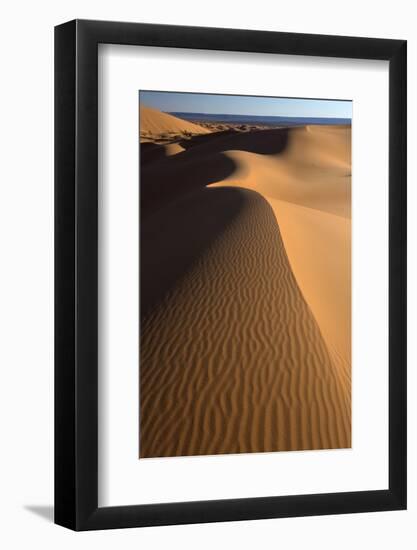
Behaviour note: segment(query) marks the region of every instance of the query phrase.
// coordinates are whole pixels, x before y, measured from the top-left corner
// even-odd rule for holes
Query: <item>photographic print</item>
[[[55,27],[55,201],[55,343],[54,522],[75,531],[405,510],[407,504],[407,42],[403,40],[106,21],[72,20]]]
[[[154,91],[139,91],[140,282],[139,458],[230,454],[351,448],[351,140],[352,102],[347,100],[310,99]]]

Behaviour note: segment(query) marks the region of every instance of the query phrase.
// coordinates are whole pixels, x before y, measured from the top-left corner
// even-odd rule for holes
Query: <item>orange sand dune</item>
[[[301,128],[257,130],[241,133],[229,130],[174,141],[180,147],[171,153],[156,142],[149,133],[148,155],[141,164],[141,224],[140,457],[349,447],[351,393],[350,218],[350,127],[314,126]]]
[[[201,126],[191,123],[149,107],[140,106],[140,135],[144,137],[152,136],[153,138],[160,137],[166,137],[176,135],[190,135],[210,133],[210,130]]]
[[[350,147],[350,128],[344,127],[315,126],[290,129],[284,150],[278,154],[268,156],[255,154],[256,152],[228,149],[223,152],[235,162],[235,169],[230,179],[237,182],[244,182],[245,186],[259,190],[270,198],[278,199],[342,216],[346,218],[350,217],[350,187],[351,170]]]
[[[281,155],[268,157],[240,151],[230,151],[225,154],[235,162],[236,170],[229,178],[219,184],[236,185],[255,190],[263,195],[272,206],[281,230],[286,249],[293,272],[331,350],[350,366],[351,358],[351,280],[350,249],[351,245],[350,196],[351,181],[350,166],[350,127],[321,127],[296,128],[291,131],[287,148]]]
[[[152,243],[142,255],[142,261],[151,262],[160,277],[172,268],[172,257],[193,256],[198,249],[197,258],[176,275],[175,284],[167,283],[159,301],[142,316],[141,339],[140,407],[141,417],[140,456],[145,457],[312,449],[345,447],[350,445],[349,406],[341,380],[333,365],[317,324],[301,293],[290,267],[273,211],[266,200],[253,191],[227,188],[203,189],[158,212],[146,229],[142,239]],[[213,218],[218,210],[223,210],[220,227],[214,229]],[[149,273],[148,288],[155,284]],[[161,252],[158,256],[154,251],[157,244]]]

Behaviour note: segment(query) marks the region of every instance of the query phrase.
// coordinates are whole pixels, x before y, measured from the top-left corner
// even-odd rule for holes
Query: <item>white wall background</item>
[[[0,131],[1,139],[0,186],[0,241],[1,245],[0,294],[0,424],[0,519],[0,544],[7,549],[22,548],[65,549],[74,548],[170,548],[247,548],[262,547],[342,549],[373,547],[381,550],[396,547],[406,550],[415,548],[417,539],[417,425],[416,421],[417,403],[416,286],[409,284],[409,511],[382,513],[154,528],[76,534],[52,524],[53,464],[53,26],[70,19],[81,18],[260,29],[295,32],[335,34],[408,39],[409,60],[409,281],[417,280],[416,156],[417,38],[413,3],[407,0],[339,3],[329,0],[283,2],[260,0],[246,3],[236,0],[138,2],[133,0],[39,0],[35,2],[16,0],[1,9],[1,40]]]

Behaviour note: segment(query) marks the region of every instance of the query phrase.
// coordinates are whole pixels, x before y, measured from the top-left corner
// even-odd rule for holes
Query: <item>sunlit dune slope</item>
[[[254,147],[261,136],[254,135],[253,151],[229,148],[223,152],[235,162],[235,169],[229,179],[243,182],[250,188],[257,189],[261,186],[262,193],[276,199],[302,205],[346,217],[350,217],[351,162],[350,155],[350,127],[316,126],[290,129],[287,134],[287,143],[279,154],[259,155]]]
[[[236,185],[257,191],[267,199],[273,208],[281,231],[291,266],[302,291],[316,318],[329,347],[344,364],[350,367],[351,355],[351,224],[350,220],[351,188],[350,157],[350,127],[308,127],[294,129],[289,134],[287,147],[281,154],[268,156],[242,151],[229,151],[224,153],[235,163],[236,168],[232,175],[216,185]]]
[[[201,126],[186,121],[149,107],[141,106],[140,109],[140,118],[139,122],[140,126],[140,133],[141,137],[150,137],[157,138],[162,136],[167,137],[177,135],[193,135],[210,133],[210,130]]]

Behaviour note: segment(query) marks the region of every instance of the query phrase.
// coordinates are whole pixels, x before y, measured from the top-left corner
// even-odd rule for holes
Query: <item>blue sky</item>
[[[158,109],[165,112],[183,112],[217,114],[235,114],[276,116],[352,118],[352,101],[333,100],[268,97],[243,96],[170,92],[162,92],[140,91],[140,100],[141,104]]]

